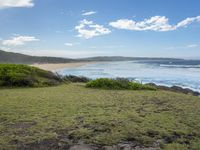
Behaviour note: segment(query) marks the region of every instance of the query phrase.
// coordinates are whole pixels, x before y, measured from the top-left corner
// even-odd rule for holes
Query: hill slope
[[[36,150],[53,149],[66,150],[70,148],[70,150],[80,149],[97,150],[122,150],[133,149],[158,150],[159,148],[167,150],[200,150],[200,98],[188,95],[164,91],[141,91],[119,90],[102,90],[85,88],[83,84],[77,83],[45,88],[11,89],[4,89],[0,90],[0,119],[1,123],[0,130],[0,147],[3,149],[24,149]]]
[[[52,57],[45,57],[31,56],[18,53],[8,52],[0,50],[0,63],[10,63],[25,64],[42,63],[66,63],[74,61],[73,59],[62,58]]]
[[[0,64],[0,87],[3,86],[3,87],[7,86],[11,87],[15,86],[26,87],[24,86],[34,87],[43,86],[56,85],[60,83],[60,79],[55,75],[51,72],[50,72],[33,67],[27,66],[28,65],[14,64]]]

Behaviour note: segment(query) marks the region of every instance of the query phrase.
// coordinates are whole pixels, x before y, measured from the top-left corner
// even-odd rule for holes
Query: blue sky
[[[198,0],[137,0],[0,0],[0,49],[34,55],[43,55],[52,56],[71,57],[75,58],[79,57],[102,56],[134,56],[157,57],[200,58],[200,1]]]

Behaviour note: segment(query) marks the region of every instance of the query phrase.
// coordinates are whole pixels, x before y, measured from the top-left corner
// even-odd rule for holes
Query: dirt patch
[[[98,148],[94,146],[87,144],[82,143],[84,142],[79,142],[79,144],[71,146],[69,149],[70,150],[98,150]]]
[[[150,147],[146,147],[139,145],[138,144],[134,142],[125,141],[116,145],[110,146],[104,146],[100,149],[103,150],[160,150],[160,147],[159,146],[155,144],[154,146]]]
[[[160,147],[157,145],[150,147],[146,147],[137,145],[135,142],[128,142],[130,141],[125,142],[110,146],[108,146],[92,145],[83,143],[82,141],[75,144],[75,142],[73,145],[69,145],[68,143],[61,142],[60,140],[50,139],[49,140],[45,140],[37,143],[38,142],[26,145],[19,145],[21,146],[16,149],[21,150],[160,150]]]
[[[1,117],[0,119],[0,123],[6,122],[8,119],[5,117]]]
[[[190,143],[190,141],[196,139],[194,137],[196,136],[193,134],[188,134],[184,135],[186,134],[180,134],[175,132],[170,136],[165,136],[163,137],[164,141],[163,139],[164,143],[165,143],[169,144],[175,142],[176,141],[180,144],[186,144],[186,145]]]
[[[45,139],[45,140],[38,142],[27,144],[23,145],[25,144],[17,143],[17,149],[20,150],[65,150],[69,149],[69,147],[68,143],[63,142],[65,141],[62,142],[56,139]]]
[[[32,143],[23,143],[19,141],[12,141],[12,144],[16,146],[18,150],[160,150],[160,146],[165,143],[167,144],[178,140],[179,139],[184,138],[183,144],[188,144],[188,143],[193,137],[193,135],[185,135],[179,134],[175,132],[170,136],[165,136],[161,139],[159,140],[162,142],[155,141],[148,145],[143,144],[139,141],[133,138],[131,139],[126,139],[126,140],[114,145],[100,145],[92,144],[85,143],[84,139],[81,139],[71,136],[70,133],[73,129],[74,128],[70,128],[61,130],[57,131],[54,131],[59,135],[55,138],[50,139],[46,139]],[[19,123],[13,125],[16,128],[24,129],[29,128],[36,123],[32,122],[17,122]],[[105,127],[101,128],[96,128],[96,126],[91,126],[93,127],[87,127],[93,129],[95,133],[108,132]],[[147,133],[147,136],[156,139],[159,133],[153,130],[149,130]],[[76,119],[81,123],[82,123],[84,119],[83,117],[80,117]],[[105,125],[106,127],[106,124],[102,124]]]
[[[150,100],[153,104],[154,104],[158,106],[162,106],[167,104],[167,101],[164,101],[159,99],[155,97]]]
[[[36,123],[35,121],[21,121],[19,122],[18,122],[14,124],[10,125],[10,128],[21,129],[27,129],[37,124]]]
[[[86,143],[81,139],[74,139],[74,138],[70,136],[69,131],[70,133],[70,129],[64,129],[57,131],[58,136],[56,137],[58,138],[48,139],[44,139],[44,140],[32,143],[26,143],[26,144],[16,140],[11,143],[16,146],[17,146],[17,149],[20,150],[160,150],[160,144],[152,144],[151,147],[146,147],[144,146],[133,138],[134,139],[128,139],[117,144],[113,145],[104,145],[90,144]]]

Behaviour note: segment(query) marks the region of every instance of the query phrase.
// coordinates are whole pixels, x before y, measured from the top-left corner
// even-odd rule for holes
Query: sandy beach
[[[96,62],[73,62],[71,63],[64,63],[50,64],[49,63],[45,64],[32,64],[31,66],[37,67],[45,70],[52,71],[53,71],[66,68],[73,68],[83,66],[88,64],[92,64]]]

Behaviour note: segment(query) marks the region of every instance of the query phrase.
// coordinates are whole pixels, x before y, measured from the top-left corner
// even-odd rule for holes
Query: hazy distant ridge
[[[166,58],[160,58],[142,57],[131,57],[113,56],[104,56],[85,58],[76,59],[66,58],[56,57],[38,56],[31,56],[18,53],[8,52],[0,50],[0,63],[11,63],[24,64],[43,63],[63,63],[74,62],[93,61],[141,61],[149,63],[149,62],[154,63],[161,62],[165,63],[174,62],[179,62],[179,63],[183,61],[185,62],[185,60],[184,59]]]
[[[24,64],[41,63],[65,63],[70,62],[75,60],[72,59],[65,58],[51,57],[45,57],[31,56],[18,53],[8,52],[7,52],[0,50],[0,63],[11,63]]]

